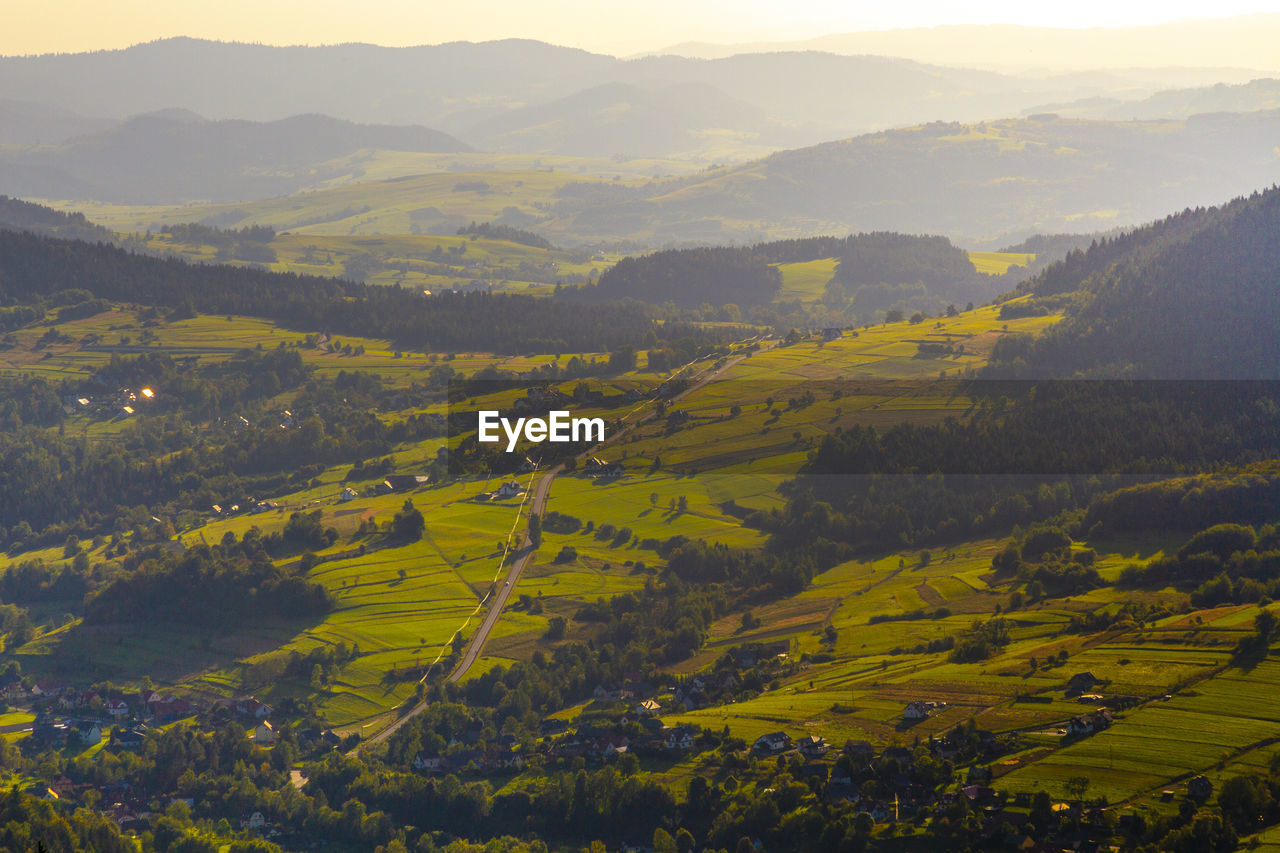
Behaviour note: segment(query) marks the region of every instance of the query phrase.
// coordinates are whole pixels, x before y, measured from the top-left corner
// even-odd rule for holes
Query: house
[[[914,701],[907,704],[902,715],[903,720],[914,721],[923,720],[929,717],[932,709],[931,704],[920,701]]]
[[[801,754],[808,758],[815,758],[820,757],[826,753],[829,747],[824,737],[818,736],[807,736],[799,739],[796,743],[796,747]]]
[[[538,464],[534,462],[527,457],[525,457],[518,468],[518,473],[532,473],[536,468]]]
[[[115,700],[109,700],[105,703],[104,708],[109,715],[116,718],[127,716],[130,711],[129,706],[122,700],[117,699]]]
[[[259,719],[264,719],[270,716],[273,710],[270,706],[257,700],[253,697],[249,697],[243,699],[237,700],[234,705],[234,709],[238,714]]]
[[[1086,671],[1073,674],[1070,678],[1067,685],[1066,694],[1068,698],[1079,696],[1085,693],[1092,692],[1094,687],[1100,683],[1091,672]]]
[[[275,729],[270,721],[264,721],[255,728],[253,735],[254,742],[261,745],[269,745],[274,744],[277,740],[277,734]]]
[[[241,817],[241,829],[257,830],[262,829],[266,824],[266,819],[259,810]]]
[[[78,736],[82,747],[86,747],[94,745],[102,741],[102,733],[100,725],[97,722],[89,720],[81,720],[74,723],[72,729]]]
[[[495,493],[491,496],[495,499],[502,500],[513,498],[523,493],[524,490],[517,481],[512,480],[503,483]]]
[[[762,754],[778,754],[793,748],[792,738],[784,732],[779,731],[760,736],[754,743],[752,748],[756,752]]]
[[[1082,715],[1072,718],[1067,725],[1067,731],[1069,736],[1085,736],[1093,733],[1095,729],[1093,719],[1089,716]]]
[[[111,731],[110,737],[112,744],[121,748],[132,749],[141,746],[145,738],[147,729],[143,724],[129,728],[116,728]]]
[[[686,752],[692,750],[695,744],[696,730],[688,726],[678,726],[669,730],[663,744],[664,750],[675,752]]]
[[[354,500],[358,497],[358,493],[353,489],[347,486],[340,494],[337,500],[340,503],[345,503]]]
[[[158,721],[169,722],[191,715],[197,711],[195,705],[187,700],[175,697],[152,694],[152,699],[148,704],[151,713]]]
[[[382,484],[390,491],[396,492],[413,490],[425,484],[429,481],[429,477],[424,475],[388,475],[384,480]]]
[[[991,801],[995,796],[995,792],[992,788],[981,785],[974,784],[965,786],[961,789],[961,793],[971,802],[978,804],[984,804]]]
[[[822,338],[824,342],[828,342],[838,340],[842,335],[842,329],[835,327],[827,327],[822,329]]]
[[[619,701],[622,697],[622,692],[620,688],[607,686],[599,683],[593,692],[593,698],[597,701],[603,702],[610,701]]]
[[[420,753],[412,760],[413,767],[418,770],[431,773],[447,773],[452,764],[448,758],[444,756],[430,756]]]
[[[875,755],[875,749],[869,741],[863,740],[847,740],[842,749],[843,753],[851,758],[855,765],[863,765],[868,763],[874,759]]]
[[[50,680],[44,679],[36,682],[32,687],[30,691],[31,695],[38,697],[57,696],[63,689],[62,685]]]
[[[648,715],[659,713],[661,705],[654,699],[646,699],[636,707],[636,713]]]
[[[323,748],[335,748],[341,744],[341,738],[330,729],[321,730],[317,727],[310,727],[296,731],[297,740],[300,744]]]
[[[79,691],[72,690],[64,692],[58,699],[58,706],[64,709],[81,708],[91,705],[99,696],[93,690]]]

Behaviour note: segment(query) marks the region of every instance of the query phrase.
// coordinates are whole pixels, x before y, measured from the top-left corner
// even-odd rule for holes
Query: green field
[[[832,278],[838,263],[836,257],[805,262],[780,264],[776,265],[782,277],[782,284],[775,301],[787,301],[796,300],[811,302],[821,300],[827,284]]]
[[[970,260],[979,273],[991,275],[1001,275],[1007,272],[1010,267],[1021,266],[1028,266],[1036,260],[1036,253],[986,252],[976,252],[970,251],[968,255]]]

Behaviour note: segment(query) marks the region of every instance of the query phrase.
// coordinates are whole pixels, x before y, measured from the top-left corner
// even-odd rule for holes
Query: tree
[[[529,540],[534,548],[540,547],[542,540],[542,527],[540,514],[533,513],[529,515],[528,528],[528,532]]]
[[[1080,775],[1071,777],[1066,781],[1065,786],[1068,793],[1076,800],[1083,801],[1091,783],[1087,776]]]
[[[618,348],[611,352],[609,358],[609,371],[616,373],[622,373],[634,370],[637,365],[637,355],[634,346],[627,345]]]
[[[411,499],[406,499],[402,508],[393,519],[391,532],[395,538],[410,541],[420,540],[425,529],[425,521],[420,511],[416,509]]]
[[[1273,611],[1263,608],[1255,619],[1254,626],[1261,645],[1266,646],[1270,644],[1272,638],[1276,635],[1280,620]]]
[[[567,630],[567,622],[565,618],[561,616],[553,616],[549,622],[548,629],[545,635],[546,639],[553,641],[557,641],[564,638]]]

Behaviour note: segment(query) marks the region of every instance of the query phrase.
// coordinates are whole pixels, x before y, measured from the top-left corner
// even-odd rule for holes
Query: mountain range
[[[874,55],[847,56],[815,50],[743,54],[714,59],[656,56],[627,60],[523,39],[401,48],[354,44],[320,47],[280,47],[173,38],[114,51],[0,58],[0,97],[48,112],[39,131],[5,131],[0,143],[50,142],[59,115],[74,133],[73,115],[101,122],[179,106],[210,118],[272,121],[304,113],[319,113],[355,122],[436,127],[484,150],[653,156],[700,151],[715,158],[717,135],[775,148],[806,145],[879,129],[934,120],[972,120],[1009,115],[1040,105],[1097,97],[1139,98],[1169,87],[1244,82],[1261,73],[1238,69],[1168,68],[1029,75],[1012,75]]]

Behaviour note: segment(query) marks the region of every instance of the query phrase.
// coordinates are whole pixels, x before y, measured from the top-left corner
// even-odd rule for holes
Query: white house
[[[494,493],[494,497],[501,500],[515,497],[523,493],[524,489],[516,481],[512,480],[503,483],[498,490]]]

